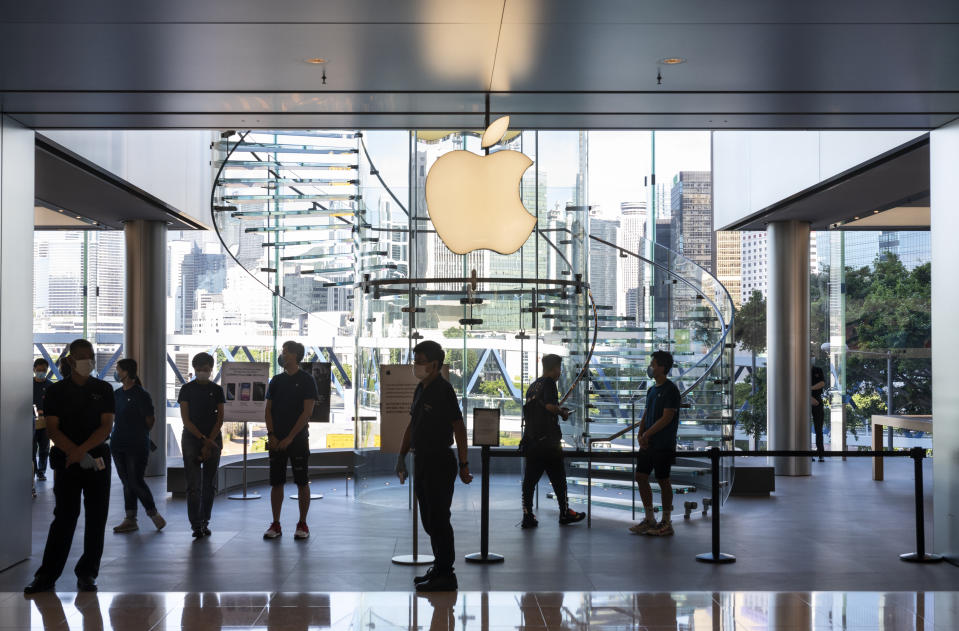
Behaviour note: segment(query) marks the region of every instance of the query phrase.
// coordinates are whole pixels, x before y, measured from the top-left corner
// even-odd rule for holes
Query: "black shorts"
[[[658,480],[665,480],[670,478],[671,467],[675,462],[675,452],[671,451],[648,449],[643,449],[638,454],[636,460],[637,471],[646,475],[655,471],[655,478]]]
[[[274,450],[269,452],[269,463],[270,467],[269,480],[271,486],[275,486],[285,484],[287,477],[287,461],[291,464],[294,482],[298,487],[309,483],[308,466],[310,451],[308,438],[304,436],[297,436],[284,451]]]

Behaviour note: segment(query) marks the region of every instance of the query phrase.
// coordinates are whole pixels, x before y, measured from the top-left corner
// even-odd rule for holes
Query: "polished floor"
[[[523,629],[529,631],[564,630],[653,631],[868,630],[885,631],[954,630],[959,627],[959,598],[951,593],[893,592],[684,592],[662,593],[597,592],[470,592],[420,595],[393,592],[269,593],[204,593],[87,594],[49,593],[26,599],[20,594],[0,594],[0,629],[160,631],[177,629],[203,631],[233,630],[302,631],[321,629],[369,631],[416,630],[451,631]]]
[[[722,512],[722,550],[737,556],[736,564],[712,567],[695,561],[695,555],[710,549],[710,521],[697,512],[689,521],[676,517],[674,538],[661,539],[632,536],[625,530],[632,523],[630,513],[608,509],[594,511],[592,525],[558,526],[556,503],[546,498],[547,482],[541,486],[538,530],[520,530],[519,480],[511,476],[495,476],[492,486],[490,550],[505,555],[504,564],[478,566],[458,561],[456,569],[461,590],[522,592],[807,591],[935,592],[959,590],[959,568],[947,563],[928,566],[902,563],[897,555],[915,550],[912,462],[906,459],[886,460],[886,482],[872,482],[867,459],[814,463],[813,477],[777,479],[777,492],[770,498],[731,498]],[[141,513],[141,531],[119,536],[108,530],[99,583],[104,592],[154,593],[179,592],[409,592],[418,569],[391,563],[391,557],[411,551],[411,514],[407,508],[408,489],[386,479],[359,480],[361,502],[345,494],[342,477],[314,480],[314,491],[326,496],[314,502],[310,514],[311,538],[294,542],[295,502],[286,500],[283,519],[284,537],[270,542],[261,538],[270,520],[269,500],[234,501],[218,496],[211,525],[213,537],[192,542],[183,500],[166,497],[159,503],[170,524],[158,534]],[[38,566],[52,512],[51,482],[46,482],[33,506],[33,557],[0,573],[0,592],[20,592]],[[479,479],[468,488],[457,481],[453,512],[458,557],[479,550]],[[57,585],[59,590],[76,590],[71,570],[81,548],[75,545],[65,574]],[[119,522],[123,513],[119,484],[114,484],[109,525]],[[932,488],[926,484],[926,533],[932,541]],[[428,551],[428,540],[420,533],[420,551]],[[926,461],[926,480],[931,480],[931,461]],[[158,491],[164,483],[158,478],[150,482]],[[83,541],[80,526],[74,541]]]

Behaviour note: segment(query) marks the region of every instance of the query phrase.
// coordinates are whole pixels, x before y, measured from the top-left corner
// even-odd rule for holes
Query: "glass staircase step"
[[[591,481],[593,488],[633,489],[634,483],[630,480],[626,480],[606,478],[598,478],[594,476]],[[672,484],[673,492],[677,494],[687,494],[696,492],[696,487],[691,485]],[[568,484],[576,486],[587,486],[590,481],[587,477],[569,477],[568,475],[567,480]],[[659,484],[651,481],[650,485],[653,491],[657,493],[661,492]]]
[[[254,153],[258,152],[273,153],[289,153],[319,155],[349,155],[358,153],[358,149],[350,148],[318,147],[314,145],[304,145],[251,142],[232,143],[225,141],[220,141],[216,144],[218,149],[226,151],[234,148],[234,153]]]

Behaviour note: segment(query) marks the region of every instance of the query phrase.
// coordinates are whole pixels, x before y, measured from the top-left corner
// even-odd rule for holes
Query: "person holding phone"
[[[467,458],[467,443],[466,428],[453,386],[440,375],[446,354],[440,345],[433,341],[423,341],[414,348],[413,372],[418,381],[411,408],[411,421],[405,432],[395,472],[403,484],[409,475],[405,463],[405,456],[411,449],[414,453],[414,490],[419,506],[423,528],[430,537],[435,563],[426,574],[415,578],[416,590],[424,592],[455,591],[459,587],[454,571],[454,532],[450,521],[452,500],[457,471],[462,482],[468,484],[472,481]],[[457,454],[450,450],[455,438]]]
[[[95,366],[94,346],[86,339],[76,339],[69,345],[70,376],[50,386],[44,398],[44,410],[48,434],[54,445],[50,455],[50,463],[54,473],[54,519],[50,526],[41,564],[32,582],[23,589],[26,594],[51,591],[62,573],[70,551],[82,503],[85,511],[85,522],[83,552],[74,569],[79,591],[97,591],[96,581],[104,546],[104,537],[108,514],[111,476],[110,449],[106,442],[111,432],[114,414],[114,392],[109,384],[92,376]]]
[[[561,415],[564,420],[570,416],[570,410],[559,405],[557,382],[562,372],[562,359],[559,355],[547,354],[542,359],[542,375],[527,388],[524,410],[525,424],[522,442],[525,458],[525,473],[522,486],[523,517],[521,527],[525,529],[538,527],[538,521],[533,513],[533,492],[544,472],[548,474],[559,508],[559,525],[572,524],[583,520],[586,513],[574,511],[569,507],[565,466],[561,441],[562,433],[558,420]]]

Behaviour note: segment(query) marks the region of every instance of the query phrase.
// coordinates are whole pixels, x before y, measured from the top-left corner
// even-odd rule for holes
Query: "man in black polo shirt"
[[[639,429],[639,439],[640,451],[637,457],[635,478],[645,511],[645,519],[629,529],[632,533],[658,536],[670,536],[674,534],[671,522],[671,515],[673,494],[670,479],[671,467],[675,460],[681,394],[678,387],[666,377],[673,365],[673,358],[670,353],[660,350],[653,353],[647,373],[656,382],[648,391],[645,411]],[[649,475],[654,472],[661,491],[663,517],[658,525],[655,520],[652,490],[649,481]]]
[[[565,468],[562,446],[562,432],[557,418],[561,415],[565,421],[570,414],[569,409],[560,407],[556,383],[561,375],[562,358],[554,354],[547,354],[542,359],[542,376],[531,384],[527,390],[524,408],[525,425],[522,443],[525,455],[525,472],[522,488],[522,500],[523,510],[522,529],[538,527],[538,522],[532,511],[534,490],[544,472],[548,475],[560,510],[559,523],[565,525],[582,521],[586,514],[569,509]]]
[[[273,522],[264,534],[264,539],[273,539],[281,536],[280,514],[284,495],[287,461],[291,464],[294,482],[298,488],[299,519],[294,534],[294,539],[305,539],[310,536],[306,520],[310,504],[308,465],[310,450],[308,435],[308,422],[318,395],[316,384],[311,374],[299,368],[305,354],[304,345],[294,341],[288,341],[283,344],[278,361],[283,371],[272,378],[267,391],[265,418],[267,427],[270,468],[271,500]]]
[[[405,455],[412,449],[414,453],[414,489],[419,505],[423,528],[430,537],[435,560],[432,568],[424,575],[414,579],[417,591],[452,591],[458,588],[453,566],[454,560],[454,535],[450,520],[450,511],[457,470],[461,480],[468,485],[473,480],[468,468],[466,429],[454,389],[440,374],[446,354],[437,342],[425,341],[415,346],[413,371],[419,382],[415,391],[411,412],[411,421],[405,432],[396,468],[397,475],[403,484],[408,474],[405,463]],[[450,449],[455,437],[458,458]]]
[[[85,508],[84,552],[74,568],[79,591],[97,591],[96,582],[103,550],[105,529],[108,512],[111,475],[109,446],[105,442],[111,433],[114,410],[114,394],[110,385],[91,376],[95,366],[93,345],[83,338],[71,342],[68,359],[72,376],[50,386],[45,395],[44,409],[48,433],[54,445],[50,455],[50,463],[54,473],[55,517],[50,527],[41,566],[24,592],[28,594],[52,590],[63,570],[71,547],[82,500]]]

